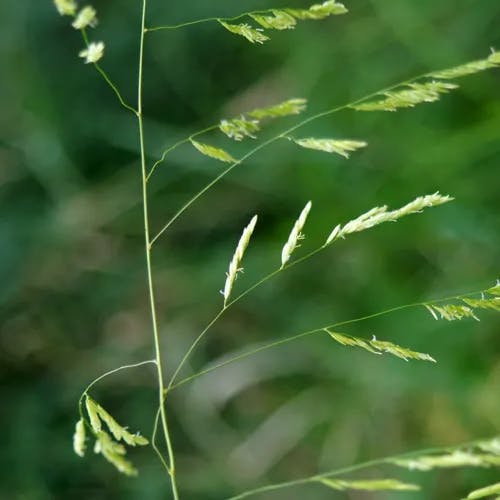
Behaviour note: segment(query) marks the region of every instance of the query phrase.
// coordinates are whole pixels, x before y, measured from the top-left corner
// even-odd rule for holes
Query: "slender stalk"
[[[322,112],[313,115],[301,121],[295,125],[270,138],[252,149],[238,160],[231,164],[216,177],[206,185],[182,206],[157,233],[151,240],[151,244],[154,244],[185,211],[202,196],[233,170],[237,166],[245,161],[261,150],[281,139],[289,139],[289,134],[316,120],[353,107],[376,96],[426,77],[432,74],[432,72],[420,75],[376,91],[348,103],[340,105]],[[166,154],[155,164],[155,169],[164,159]],[[189,137],[173,146],[172,149],[181,143],[187,142]]]
[[[404,453],[367,461],[328,472],[322,473],[307,477],[280,483],[271,484],[243,492],[237,495],[224,499],[227,500],[240,500],[261,493],[269,492],[310,483],[315,482],[323,478],[334,477],[376,466],[391,464],[394,460],[405,459],[421,455],[424,455],[451,452],[455,450],[475,446],[485,439],[481,439],[455,446],[435,447]]]
[[[122,96],[122,95],[116,84],[112,81],[110,77],[98,63],[94,63],[92,64],[112,90],[116,96],[121,105],[126,109],[137,115],[137,110],[132,106],[127,103]],[[82,29],[81,32],[84,42],[87,47],[89,46],[89,41],[87,33],[85,29]]]
[[[273,13],[273,9],[266,9],[264,10],[259,10],[245,13],[232,17],[212,17],[191,21],[175,25],[170,25],[158,26],[146,28],[146,32],[151,32],[163,30],[170,30],[201,24],[210,22],[231,21],[235,21],[254,14],[260,14],[260,15]]]
[[[170,391],[225,366],[267,350],[314,334],[324,332],[325,329],[336,328],[364,321],[406,309],[417,307],[423,307],[428,303],[434,304],[456,300],[483,292],[477,291],[456,296],[453,296],[429,301],[412,303],[394,307],[385,310],[348,320],[345,320],[306,331],[281,339],[276,340],[230,358],[191,375],[174,384],[173,378],[170,382],[168,389]],[[226,306],[226,310],[232,304],[248,293],[252,289],[256,287],[254,285],[239,296]],[[196,344],[202,339],[197,337]],[[209,326],[213,325],[213,319]],[[188,352],[192,352],[192,347]]]
[[[158,325],[155,301],[151,259],[151,246],[149,226],[147,177],[145,151],[142,96],[143,74],[144,44],[146,10],[147,0],[143,0],[142,5],[142,17],[141,26],[140,43],[137,94],[137,113],[139,133],[140,147],[142,182],[143,213],[144,217],[145,252],[147,270],[148,290],[153,331],[155,352],[158,380],[158,390],[160,410],[160,417],[169,457],[169,465],[168,467],[174,500],[178,500],[179,496],[176,482],[175,459],[168,426],[163,394],[164,394],[164,380],[161,355],[161,348],[159,338]]]

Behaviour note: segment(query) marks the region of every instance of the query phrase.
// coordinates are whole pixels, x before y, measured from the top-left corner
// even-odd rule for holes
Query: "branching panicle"
[[[431,356],[377,338],[365,339],[337,332],[337,327],[407,308],[425,306],[435,319],[458,320],[469,317],[477,320],[476,309],[500,311],[500,283],[482,293],[480,298],[460,296],[442,301],[405,305],[363,317],[308,331],[265,345],[174,383],[177,375],[201,339],[229,307],[260,285],[288,268],[313,256],[339,238],[436,206],[449,202],[452,198],[437,193],[418,197],[397,210],[388,210],[388,206],[375,207],[343,225],[337,224],[330,233],[324,245],[300,258],[289,261],[303,236],[302,232],[311,209],[311,201],[306,204],[296,221],[282,250],[280,267],[231,300],[232,289],[240,271],[243,258],[257,223],[256,215],[243,230],[229,265],[223,290],[224,304],[222,309],[189,347],[167,387],[164,382],[158,324],[155,304],[151,249],[154,242],[184,210],[240,163],[265,147],[283,138],[289,139],[301,147],[337,154],[349,159],[350,153],[367,146],[366,141],[310,137],[294,139],[290,134],[314,120],[348,108],[360,111],[393,111],[435,101],[458,86],[446,81],[500,66],[500,54],[494,50],[487,58],[441,71],[433,72],[385,89],[357,101],[330,109],[306,118],[279,134],[261,143],[238,160],[225,150],[196,140],[198,136],[218,128],[229,138],[238,141],[248,138],[256,139],[264,120],[299,114],[306,110],[306,99],[294,98],[265,108],[258,108],[193,134],[170,147],[147,174],[142,100],[144,44],[146,32],[215,21],[232,33],[243,37],[254,45],[269,41],[268,30],[291,30],[302,20],[317,20],[346,13],[348,8],[335,0],[327,0],[305,9],[288,8],[270,9],[246,13],[232,18],[211,18],[173,26],[146,29],[146,0],[142,0],[142,13],[138,70],[137,107],[132,107],[125,102],[116,86],[98,64],[104,54],[105,44],[88,40],[87,29],[97,26],[97,12],[91,5],[79,9],[75,0],[53,0],[59,15],[72,17],[72,27],[81,32],[86,47],[78,55],[97,70],[112,89],[124,107],[135,114],[138,124],[141,161],[145,248],[150,308],[156,359],[111,370],[105,376],[121,369],[151,363],[157,365],[159,406],[154,435],[161,419],[168,455],[168,464],[153,441],[153,446],[159,455],[170,478],[174,500],[179,500],[176,482],[175,456],[166,417],[165,398],[172,389],[224,365],[264,350],[309,335],[326,332],[336,342],[345,346],[358,347],[377,355],[389,354],[407,361],[411,359],[436,362]],[[151,173],[176,146],[189,143],[201,154],[231,165],[191,199],[155,237],[150,236],[148,206],[148,180]],[[101,376],[84,391],[80,400],[80,418],[76,424],[72,441],[75,454],[82,457],[86,452],[87,431],[95,437],[94,452],[102,455],[122,473],[132,476],[138,475],[134,466],[126,457],[128,447],[149,445],[148,440],[139,434],[131,433],[89,396],[89,389]],[[496,439],[434,453],[395,457],[372,462],[390,464],[419,470],[468,466],[487,467],[500,465],[500,440]],[[342,472],[329,473],[249,491],[232,498],[243,498],[254,494],[299,484],[316,482],[335,490],[418,490],[419,486],[394,479],[346,480],[330,478]],[[499,483],[471,491],[468,498],[476,499],[499,493]],[[363,465],[350,467],[349,471],[367,468]]]

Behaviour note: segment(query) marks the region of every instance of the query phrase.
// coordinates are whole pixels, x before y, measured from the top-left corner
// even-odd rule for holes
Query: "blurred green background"
[[[138,479],[124,478],[92,452],[84,461],[73,454],[71,441],[80,393],[92,378],[120,365],[153,357],[145,276],[137,133],[135,119],[121,108],[96,72],[76,58],[82,41],[48,1],[0,2],[0,53],[2,64],[0,83],[0,315],[0,499],[170,499],[169,486],[150,448],[130,454],[141,471]],[[232,309],[201,344],[184,375],[259,344],[333,322],[358,317],[398,305],[487,288],[499,277],[500,70],[493,70],[461,79],[461,88],[436,103],[394,113],[339,113],[307,125],[297,136],[346,137],[367,140],[370,146],[348,160],[284,143],[267,148],[243,164],[192,207],[153,248],[162,343],[169,373],[194,337],[220,307],[225,270],[243,226],[255,212],[260,218],[236,288],[241,291],[278,265],[281,248],[294,221],[308,199],[314,202],[300,253],[319,245],[332,228],[379,204],[397,207],[418,196],[438,191],[456,196],[456,202],[353,236],[261,287]],[[438,365],[378,357],[334,344],[323,335],[312,336],[220,369],[173,393],[169,404],[182,498],[216,500],[252,486],[294,478],[428,445],[448,445],[499,433],[500,321],[493,313],[483,312],[482,321],[436,322],[420,307],[350,326],[345,333],[389,340],[436,356]],[[150,163],[171,143],[226,116],[293,97],[309,98],[311,114],[349,101],[412,76],[487,56],[491,46],[500,49],[500,3],[492,0],[361,0],[346,3],[351,13],[318,22],[302,22],[295,31],[272,33],[272,41],[257,47],[213,24],[149,34],[146,49],[145,94],[147,149]],[[130,101],[134,101],[140,1],[94,1],[101,22],[92,37],[108,44],[103,65]],[[185,145],[174,152],[152,178],[152,225],[156,230],[194,193],[224,168]],[[156,405],[155,372],[147,366],[102,381],[93,394],[116,418],[149,436]],[[229,16],[257,8],[310,5],[303,1],[150,1],[149,24],[170,24],[210,16]],[[423,474],[379,470],[367,472],[368,477],[395,476],[424,484],[423,492],[403,493],[406,499],[453,499],[498,479],[498,470],[457,471]],[[258,497],[273,499],[394,499],[395,494],[336,493],[314,486]],[[216,136],[205,139],[238,155],[252,147],[251,140],[239,145]],[[293,116],[267,128],[261,139],[296,122]]]

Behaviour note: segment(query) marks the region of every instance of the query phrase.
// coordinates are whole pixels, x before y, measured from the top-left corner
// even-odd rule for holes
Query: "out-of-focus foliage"
[[[0,2],[2,76],[0,80],[0,276],[0,366],[1,388],[0,498],[31,500],[59,499],[168,499],[168,484],[150,447],[129,451],[140,473],[136,480],[120,477],[98,457],[82,460],[71,451],[78,396],[92,378],[119,365],[153,357],[144,267],[137,132],[134,117],[121,108],[96,72],[77,57],[82,40],[56,13],[50,1]],[[460,88],[431,105],[389,113],[364,113],[348,110],[313,123],[301,130],[301,137],[360,137],[371,145],[348,159],[317,153],[283,141],[251,158],[191,208],[155,245],[154,260],[162,340],[169,371],[221,302],[219,291],[239,233],[255,212],[260,218],[245,257],[245,272],[234,285],[241,291],[275,266],[297,214],[309,199],[315,206],[307,221],[307,238],[293,255],[322,244],[327,230],[381,204],[399,205],[422,194],[441,191],[457,198],[452,204],[345,239],[303,266],[294,267],[241,301],[207,337],[191,361],[195,370],[247,347],[308,329],[403,304],[487,288],[498,277],[499,247],[500,72],[496,69],[461,79]],[[499,323],[494,311],[482,310],[481,321],[437,322],[421,307],[363,323],[363,333],[383,332],[383,339],[432,355],[438,363],[410,363],[338,346],[326,335],[312,336],[226,367],[175,390],[169,402],[183,499],[219,499],[245,487],[297,477],[427,445],[451,444],[498,433],[500,366]],[[440,70],[484,57],[491,46],[500,49],[500,3],[491,1],[363,0],[346,3],[350,13],[276,32],[262,47],[231,36],[216,23],[148,34],[146,42],[145,107],[148,159],[157,160],[164,147],[218,120],[298,96],[308,99],[308,113],[346,103],[417,74]],[[130,101],[134,101],[140,2],[94,1],[100,18],[95,37],[106,42],[105,66]],[[225,167],[187,145],[175,151],[153,176],[152,221],[157,230],[192,194]],[[144,366],[103,381],[93,394],[115,417],[148,434],[155,414],[155,375],[152,367]],[[208,16],[231,16],[247,10],[270,7],[264,0],[168,2],[150,0],[149,24],[172,24]],[[459,498],[499,478],[491,469],[464,472],[436,471],[422,478],[423,491],[404,493],[406,499]],[[332,492],[318,484],[266,497],[271,499],[330,498]],[[253,145],[247,141],[227,144],[216,133],[205,140],[240,157]],[[260,140],[298,119],[291,115],[267,126]],[[309,2],[282,0],[271,7],[308,8]],[[405,472],[401,480],[412,484],[416,480]],[[343,334],[356,335],[360,329],[342,329]],[[376,498],[396,498],[383,492]]]

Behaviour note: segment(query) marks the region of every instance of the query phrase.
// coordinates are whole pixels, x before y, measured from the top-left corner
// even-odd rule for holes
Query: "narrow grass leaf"
[[[305,138],[301,139],[292,139],[294,142],[302,147],[331,153],[336,153],[346,158],[349,158],[349,153],[361,148],[366,147],[367,143],[363,141],[351,140],[321,139],[313,138]]]
[[[349,481],[347,480],[340,480],[324,478],[318,478],[317,481],[330,488],[341,491],[348,490],[375,491],[391,490],[402,491],[415,491],[420,490],[420,486],[409,483],[405,483],[395,479],[360,480]]]
[[[302,211],[295,223],[290,233],[287,241],[282,250],[281,257],[281,269],[288,262],[294,250],[299,246],[298,244],[299,240],[304,239],[305,236],[301,233],[306,221],[312,205],[310,200],[305,206]]]
[[[219,23],[225,28],[232,33],[242,36],[252,43],[262,44],[270,38],[262,33],[262,29],[257,28],[257,29],[245,23],[237,24],[232,24],[219,20]]]
[[[191,140],[192,145],[201,153],[211,158],[213,158],[223,162],[231,163],[235,163],[236,159],[234,158],[228,153],[222,149],[217,148],[210,145],[198,142],[194,140]]]

